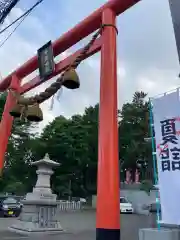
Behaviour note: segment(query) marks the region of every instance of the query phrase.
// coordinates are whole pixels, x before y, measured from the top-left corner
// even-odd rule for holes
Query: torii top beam
[[[141,0],[112,0],[110,1],[109,1],[86,18],[69,31],[63,35],[53,43],[53,48],[54,56],[56,56],[60,54],[93,32],[99,28],[101,24],[101,16],[103,11],[108,8],[113,9],[117,16],[118,15],[122,13]],[[38,63],[37,56],[35,56],[29,60],[16,70],[5,78],[0,82],[0,91],[2,92],[6,90],[9,86],[11,81],[12,75],[16,75],[19,79],[21,79],[25,77],[34,71],[38,68]]]

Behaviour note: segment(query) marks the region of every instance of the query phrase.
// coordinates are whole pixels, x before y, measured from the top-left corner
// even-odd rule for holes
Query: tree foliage
[[[144,138],[148,136],[149,129],[148,128],[148,121],[147,117],[148,109],[148,103],[146,100],[147,93],[146,95],[144,92],[135,92],[133,97],[132,102],[124,104],[120,113],[120,118],[121,118],[119,126],[119,145],[121,165],[123,170],[127,169],[131,169],[134,175],[135,170],[140,166],[142,169],[141,174],[146,172],[151,171],[152,167],[151,146],[151,144],[146,142]]]
[[[6,191],[12,191],[19,194],[30,190],[36,181],[35,169],[31,166],[31,162],[43,158],[46,153],[49,153],[51,159],[61,164],[56,170],[52,180],[53,190],[60,196],[65,198],[70,195],[73,196],[87,196],[96,193],[97,170],[98,148],[98,116],[99,104],[86,108],[83,115],[75,115],[70,118],[65,118],[63,115],[56,118],[44,128],[40,136],[34,136],[32,133],[32,125],[29,123],[24,123],[17,121],[14,122],[12,133],[10,138],[6,155],[6,165],[4,171],[3,179],[0,179],[0,188]],[[146,100],[147,94],[140,92],[136,92],[131,102],[124,104],[119,114],[119,153],[122,172],[122,179],[126,169],[131,169],[133,172],[138,166],[143,173],[152,168],[151,161],[151,146],[143,140],[148,134],[148,128],[146,118],[146,114],[148,110],[148,104]],[[0,96],[0,116],[2,113],[6,95]],[[142,174],[142,180],[146,176]]]

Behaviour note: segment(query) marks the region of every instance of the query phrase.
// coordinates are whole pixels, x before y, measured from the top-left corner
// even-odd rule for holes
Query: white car
[[[86,203],[87,202],[85,198],[80,198],[80,202],[82,203]]]
[[[131,202],[130,202],[124,197],[120,197],[120,212],[123,213],[133,213],[134,211],[134,209]]]

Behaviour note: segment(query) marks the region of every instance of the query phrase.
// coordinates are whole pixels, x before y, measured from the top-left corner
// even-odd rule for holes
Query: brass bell
[[[24,111],[24,107],[26,107],[22,104],[18,102],[24,102],[25,97],[24,99],[24,97],[19,95],[17,98],[17,102],[15,106],[13,107],[9,113],[12,117],[16,118],[20,118]]]
[[[12,117],[16,118],[20,118],[23,112],[24,106],[20,104],[16,104],[9,113]]]
[[[74,68],[72,68],[70,69],[64,73],[63,80],[63,84],[66,88],[71,89],[76,89],[80,87],[80,83],[78,75]]]
[[[26,119],[30,121],[37,122],[39,122],[43,120],[43,114],[41,108],[40,109],[39,104],[36,104],[28,106],[28,108],[26,114]]]

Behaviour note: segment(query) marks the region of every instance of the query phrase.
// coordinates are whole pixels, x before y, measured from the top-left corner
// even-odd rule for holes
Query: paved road
[[[60,217],[62,226],[66,231],[66,233],[62,233],[60,239],[65,240],[95,240],[95,211],[84,211],[86,212],[61,213]],[[138,240],[138,232],[139,228],[143,228],[150,227],[150,217],[146,216],[132,215],[121,215],[121,240]],[[24,239],[31,239],[24,236],[17,236],[7,231],[8,227],[12,225],[17,219],[10,219],[4,218],[6,219],[0,219],[0,240],[8,240],[13,239],[11,240]],[[46,240],[46,237],[42,237],[38,236],[37,240]],[[59,240],[59,236],[53,235],[52,239],[54,240],[58,239]],[[33,240],[36,240],[36,237],[33,236]],[[47,240],[51,239],[47,236]]]

